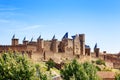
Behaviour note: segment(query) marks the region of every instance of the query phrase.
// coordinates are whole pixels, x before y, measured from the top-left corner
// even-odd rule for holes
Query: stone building
[[[26,36],[23,40],[23,43],[21,44],[19,44],[19,39],[15,38],[15,36],[14,34],[11,40],[11,45],[0,45],[0,52],[12,50],[13,51],[17,51],[19,52],[33,54],[34,52],[38,52],[42,54],[43,53],[65,53],[69,55],[90,55],[90,50],[87,46],[87,49],[84,48],[86,48],[85,45],[85,34],[77,34],[73,36],[71,37],[73,38],[68,38],[68,31],[63,37],[61,41],[59,41],[59,40],[55,38],[55,34],[52,39],[53,40],[43,40],[40,35],[37,40],[38,41],[33,41],[33,37],[31,40],[31,41],[26,40]],[[86,50],[88,51],[85,51]],[[89,54],[86,54],[87,53]]]

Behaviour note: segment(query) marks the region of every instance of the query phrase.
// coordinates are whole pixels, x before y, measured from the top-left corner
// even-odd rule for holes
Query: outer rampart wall
[[[5,46],[0,46],[0,51],[6,51],[10,50],[17,51],[23,51],[27,50],[27,46],[23,45],[18,45],[14,46],[8,45],[3,45]]]

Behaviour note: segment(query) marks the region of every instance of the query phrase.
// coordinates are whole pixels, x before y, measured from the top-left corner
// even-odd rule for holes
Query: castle
[[[117,68],[120,68],[120,57],[119,59],[120,53],[118,54],[109,54],[105,52],[107,51],[102,52],[101,53],[99,48],[97,48],[97,44],[95,45],[93,54],[92,55],[91,48],[90,49],[89,45],[85,45],[85,34],[77,34],[73,36],[70,38],[68,38],[68,31],[59,42],[59,40],[55,38],[55,34],[51,40],[43,40],[40,35],[37,40],[38,41],[33,41],[33,37],[30,41],[26,40],[26,37],[24,37],[22,44],[19,44],[19,39],[15,38],[15,36],[14,34],[11,40],[11,45],[0,45],[0,53],[5,52],[7,52],[11,50],[14,52],[19,52],[23,54],[26,54],[26,52],[31,59],[31,57],[34,58],[36,56],[32,56],[37,53],[37,59],[43,59],[45,60],[51,58],[55,60],[56,57],[56,59],[60,58],[59,60],[60,62],[61,58],[63,58],[68,59],[77,57],[78,58],[81,60],[82,60],[84,56],[87,60],[92,57],[96,58],[100,58],[108,62],[112,62],[113,66]],[[42,56],[42,57],[39,56],[43,55]]]
[[[26,36],[23,40],[23,43],[21,44],[19,44],[19,39],[15,38],[15,36],[14,34],[11,41],[11,45],[0,45],[0,52],[7,51],[9,50],[16,51],[24,53],[31,53],[38,52],[42,54],[43,53],[65,53],[71,55],[90,55],[90,47],[86,45],[85,44],[85,34],[77,34],[73,36],[72,35],[72,39],[68,38],[68,31],[63,37],[61,41],[59,41],[55,38],[55,34],[52,39],[53,40],[43,40],[40,35],[35,43],[32,38],[31,41],[26,40]]]

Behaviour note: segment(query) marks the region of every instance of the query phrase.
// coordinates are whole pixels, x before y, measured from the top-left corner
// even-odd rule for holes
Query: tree
[[[32,64],[24,54],[24,56],[17,53],[13,53],[9,52],[10,53],[5,53],[1,54],[0,61],[0,73],[1,77],[0,75],[0,80],[33,80],[35,73],[35,69],[33,65],[30,64]]]
[[[34,62],[33,64],[32,61],[26,56],[28,55],[23,55],[20,53],[16,53],[9,52],[5,53],[2,53],[0,56],[0,80],[47,80],[47,76],[41,72],[40,71],[39,66],[35,66]],[[40,72],[39,73],[39,74],[36,73]]]
[[[81,64],[80,66],[76,60],[74,60],[70,63],[65,65],[63,69],[61,71],[61,75],[64,80],[72,80],[70,79],[77,80],[89,80],[88,76],[87,75],[84,71],[84,68]]]
[[[36,67],[36,73],[37,77],[41,80],[47,80],[47,75],[43,74],[42,73],[40,70],[40,66],[38,65],[34,66]]]
[[[89,78],[89,80],[99,80],[99,78],[96,74],[97,70],[96,66],[95,66],[92,64],[88,62],[84,62],[86,63],[83,63],[84,70],[88,76]]]
[[[95,66],[94,66],[91,64],[87,62],[83,63],[84,64],[80,64],[75,60],[74,60],[70,63],[65,65],[61,71],[61,75],[64,80],[99,80],[98,76],[96,74],[96,70]]]
[[[52,68],[55,66],[55,62],[51,59],[50,59],[46,62],[48,69],[47,69],[49,72],[50,68]]]

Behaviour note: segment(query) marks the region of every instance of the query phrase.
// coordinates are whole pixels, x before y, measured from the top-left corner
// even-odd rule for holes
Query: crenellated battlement
[[[25,51],[32,51],[33,53],[37,52],[41,54],[46,53],[65,53],[71,55],[85,55],[85,34],[77,34],[73,36],[71,37],[73,38],[69,38],[68,36],[68,32],[66,33],[65,34],[61,40],[60,42],[59,40],[55,38],[55,34],[51,40],[45,40],[41,38],[41,35],[38,37],[36,41],[33,41],[33,37],[30,41],[25,39],[27,38],[25,37],[24,36],[23,43],[21,44],[19,44],[19,39],[15,37],[15,36],[14,34],[11,40],[11,45],[0,45],[0,51],[8,51],[10,49],[14,51],[20,51],[18,52]],[[90,49],[86,52],[89,53],[90,53]]]

